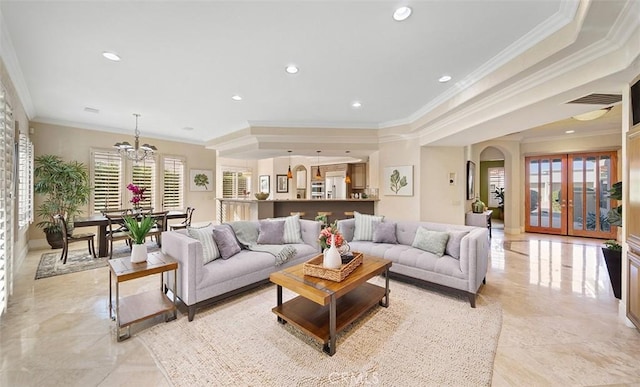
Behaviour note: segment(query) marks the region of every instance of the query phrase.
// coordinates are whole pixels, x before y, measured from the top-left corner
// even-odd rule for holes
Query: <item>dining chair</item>
[[[125,240],[127,244],[131,249],[131,242],[129,233],[125,223],[123,215],[104,215],[107,219],[107,230],[106,239],[109,243],[109,254],[110,260],[113,256],[113,242],[120,240]]]
[[[151,216],[154,220],[154,224],[150,231],[146,234],[152,238],[155,237],[157,243],[160,248],[161,246],[161,236],[162,232],[167,231],[167,217],[168,211],[164,211],[160,212],[153,212],[146,216]]]
[[[70,242],[71,243],[82,241],[87,241],[88,243],[89,254],[96,258],[95,247],[94,243],[95,233],[87,233],[77,234],[69,233],[67,223],[64,216],[57,214],[53,218],[61,222],[62,228],[62,234],[63,248],[62,253],[60,259],[63,260],[63,264],[66,264]]]
[[[196,209],[191,207],[187,207],[186,212],[186,216],[184,221],[178,224],[172,225],[169,226],[171,230],[172,231],[180,229],[183,229],[191,226],[191,221],[193,213],[193,211]]]

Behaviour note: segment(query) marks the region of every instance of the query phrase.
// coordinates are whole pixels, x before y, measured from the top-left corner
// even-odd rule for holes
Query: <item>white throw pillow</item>
[[[221,257],[220,253],[215,242],[213,238],[213,228],[211,223],[207,225],[202,227],[187,227],[187,234],[191,237],[198,240],[202,244],[203,250],[203,258],[204,264],[208,263],[216,259]]]
[[[353,241],[372,241],[375,227],[374,226],[374,222],[382,222],[384,217],[385,216],[378,216],[362,214],[354,210],[355,226]]]

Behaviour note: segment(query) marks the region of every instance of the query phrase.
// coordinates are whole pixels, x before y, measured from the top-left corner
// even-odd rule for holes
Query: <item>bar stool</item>
[[[354,212],[352,211],[345,211],[344,214],[345,216],[350,217],[354,217]]]
[[[291,216],[298,215],[302,218],[302,217],[306,215],[306,213],[304,212],[290,212],[290,214]]]
[[[320,211],[317,212],[317,217],[323,217],[326,219],[324,223],[325,223],[324,226],[327,226],[331,224],[331,223],[329,220],[329,216],[332,216],[332,212]]]

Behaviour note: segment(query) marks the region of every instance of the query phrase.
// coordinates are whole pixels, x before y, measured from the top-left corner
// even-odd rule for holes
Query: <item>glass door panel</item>
[[[558,234],[566,233],[566,205],[564,192],[566,185],[563,171],[566,163],[566,156],[544,156],[540,157],[526,157],[526,184],[529,190],[526,202],[527,213],[525,226],[525,230],[529,232],[536,232]]]

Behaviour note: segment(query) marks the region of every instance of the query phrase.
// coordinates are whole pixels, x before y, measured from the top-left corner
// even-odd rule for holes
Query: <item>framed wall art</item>
[[[288,193],[289,189],[288,179],[287,175],[278,175],[280,174],[276,175],[276,192],[279,193]]]
[[[268,193],[270,193],[270,176],[268,175],[260,175],[259,178],[259,192]]]
[[[189,180],[190,182],[189,186],[191,191],[213,191],[213,183],[214,185],[213,176],[213,170],[195,169],[190,169]]]
[[[388,196],[413,196],[413,165],[404,166],[384,167],[384,194]]]
[[[475,198],[475,178],[476,180],[475,173],[476,175],[475,167],[475,163],[471,160],[467,161],[467,192],[466,196],[467,200],[471,200]]]

